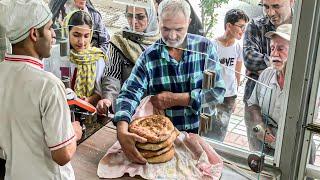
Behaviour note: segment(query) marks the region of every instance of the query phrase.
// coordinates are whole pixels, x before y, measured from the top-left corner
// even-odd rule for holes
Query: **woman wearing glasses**
[[[102,115],[105,114],[112,103],[117,97],[120,91],[121,87],[124,82],[129,76],[133,67],[135,64],[135,62],[143,51],[150,45],[160,38],[156,14],[154,7],[151,4],[150,8],[143,8],[128,6],[127,5],[125,15],[128,22],[128,27],[126,27],[122,30],[114,34],[111,39],[109,46],[109,56],[110,60],[106,66],[102,85],[103,89],[103,99],[99,101],[97,107],[98,113]]]

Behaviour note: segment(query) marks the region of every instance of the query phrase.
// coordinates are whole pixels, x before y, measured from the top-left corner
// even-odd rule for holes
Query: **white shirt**
[[[220,63],[222,67],[222,76],[224,80],[226,90],[225,97],[229,97],[232,96],[237,95],[237,80],[235,74],[236,63],[241,62],[243,58],[242,52],[242,48],[239,41],[236,41],[233,45],[226,47],[223,46],[219,41],[215,39],[213,42],[216,48]]]
[[[262,113],[269,115],[271,118],[277,122],[279,122],[279,120],[283,114],[282,107],[283,107],[284,99],[284,93],[277,81],[277,72],[275,68],[269,67],[263,71],[259,77],[259,82],[263,83],[264,85],[257,83],[256,84],[251,96],[248,101],[248,106],[257,105],[261,108]],[[266,87],[269,86],[270,88]],[[263,86],[266,85],[268,86]]]
[[[6,175],[5,179],[18,179],[51,179],[56,180],[75,179],[73,170],[70,163],[64,166],[60,166],[54,162],[51,156],[51,151],[61,148],[68,145],[74,140],[75,136],[70,117],[70,111],[66,101],[64,86],[60,80],[50,73],[44,71],[42,61],[28,56],[6,55],[6,59],[0,65],[0,95],[1,99],[0,104],[0,148],[3,149],[6,162]]]

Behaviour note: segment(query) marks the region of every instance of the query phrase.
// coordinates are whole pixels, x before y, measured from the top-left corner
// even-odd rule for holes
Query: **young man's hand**
[[[146,164],[146,159],[142,157],[142,156],[137,149],[135,145],[136,142],[144,143],[148,140],[144,138],[137,135],[133,133],[128,132],[128,123],[125,121],[119,121],[117,124],[117,134],[118,140],[120,144],[123,151],[129,160],[136,163],[142,164]]]
[[[82,128],[79,121],[76,121],[72,122],[72,125],[75,133],[76,139],[76,141],[80,140],[82,136]]]

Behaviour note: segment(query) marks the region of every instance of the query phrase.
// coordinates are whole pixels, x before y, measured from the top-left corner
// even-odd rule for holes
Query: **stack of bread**
[[[147,143],[136,143],[136,147],[144,158],[150,163],[154,164],[159,163],[163,163],[169,161],[173,158],[175,153],[174,142],[176,138],[179,134],[179,132],[173,125],[170,119],[162,115],[153,115],[149,116],[135,119],[129,126],[129,131],[147,139]]]

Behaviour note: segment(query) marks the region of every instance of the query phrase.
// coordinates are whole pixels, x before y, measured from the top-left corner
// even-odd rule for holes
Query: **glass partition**
[[[217,104],[211,107],[207,103],[203,101],[202,118],[209,119],[207,123],[200,122],[200,134],[210,140],[223,146],[233,148],[233,154],[237,154],[240,150],[245,152],[246,159],[249,154],[257,154],[259,157],[265,154],[272,157],[276,148],[275,139],[277,132],[277,123],[278,115],[270,114],[270,106],[276,101],[273,92],[274,87],[265,83],[257,82],[259,86],[256,97],[252,98],[252,106],[256,105],[263,108],[253,109],[257,120],[251,121],[245,115],[249,116],[250,112],[244,111],[246,105],[243,100],[245,85],[248,78],[245,74],[245,68],[241,63],[234,59],[216,59],[225,73],[234,74],[237,79],[235,86],[236,95],[226,99],[225,105]],[[115,89],[120,89],[126,78],[129,76],[136,59],[139,57],[140,53],[157,40],[161,38],[159,32],[156,8],[152,1],[146,1],[149,3],[143,5],[129,4],[121,0],[111,1],[107,3],[92,1],[101,16],[109,34],[107,54],[109,58],[107,62],[108,67],[104,73],[108,75],[114,75],[116,64],[113,64],[118,57],[128,57],[123,68],[124,73],[118,76],[122,81],[114,83]],[[69,58],[71,49],[68,31],[71,26],[65,26],[62,17],[75,10],[73,1],[69,0],[63,5],[64,9],[56,18],[55,25],[55,29],[57,36],[57,41],[52,50],[52,56],[44,61],[46,70],[52,72],[67,84],[71,84],[74,72],[74,66],[70,63]],[[237,1],[234,7],[231,2],[218,11],[220,17],[218,23],[219,27],[214,27],[213,31],[215,36],[221,35],[223,27],[223,22],[221,22],[226,11],[232,8],[239,7],[248,8],[252,17],[260,15],[261,9],[254,5],[244,4],[244,2]],[[202,49],[192,50],[186,48],[182,48],[183,52],[188,54],[192,53],[201,56],[207,56]],[[206,69],[201,76],[209,78],[213,76],[211,66],[207,64]],[[101,32],[91,28],[93,35],[96,39],[100,39],[105,32]],[[228,65],[241,64],[242,70],[236,71]],[[202,29],[199,34],[203,33],[202,27],[196,24],[191,24],[192,29]],[[199,24],[200,12],[193,10],[193,16],[197,17]],[[250,138],[257,142],[251,147],[248,140]],[[197,2],[189,1],[192,6],[197,6]],[[168,48],[164,43],[159,43],[158,45]],[[209,102],[211,97],[202,97]],[[99,47],[99,45],[92,42],[91,45]],[[215,37],[208,37],[212,41]],[[203,125],[208,127],[203,129]],[[239,44],[242,44],[242,39]],[[248,120],[250,124],[246,123]]]

